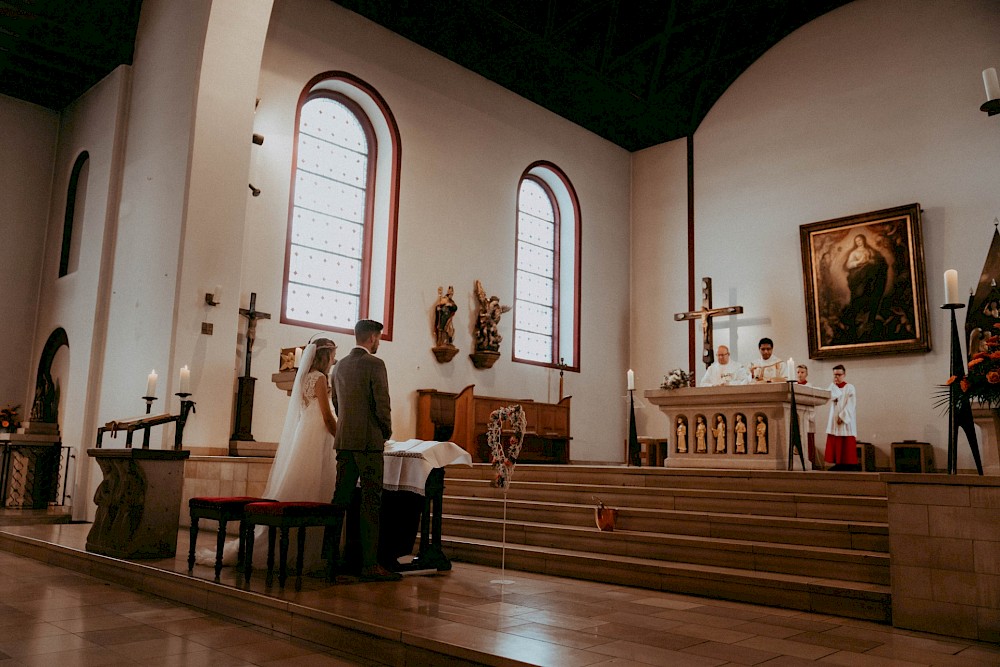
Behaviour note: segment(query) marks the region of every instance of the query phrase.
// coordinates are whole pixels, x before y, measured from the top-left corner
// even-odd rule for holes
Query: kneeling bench
[[[343,520],[344,510],[330,503],[308,502],[257,502],[246,505],[243,525],[245,546],[244,583],[249,584],[252,571],[252,563],[255,537],[254,530],[257,525],[269,526],[266,585],[270,586],[273,580],[276,530],[281,529],[279,560],[279,586],[284,588],[287,578],[287,564],[290,528],[297,528],[296,590],[300,590],[305,544],[305,528],[315,526],[334,526]],[[327,581],[333,581],[336,564],[335,559],[329,558],[327,562],[326,575]]]
[[[190,542],[188,564],[188,572],[192,571],[195,563],[195,553],[197,538],[199,530],[199,519],[203,518],[218,521],[218,526],[215,567],[215,574],[216,580],[220,577],[223,553],[226,536],[226,526],[229,521],[239,520],[241,522],[239,536],[238,564],[242,564],[245,552],[243,523],[245,507],[250,503],[265,502],[271,502],[267,499],[252,497],[194,497],[189,500],[190,522]]]

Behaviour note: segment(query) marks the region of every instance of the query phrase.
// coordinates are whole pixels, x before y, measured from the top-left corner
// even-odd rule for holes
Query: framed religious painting
[[[919,203],[889,209],[802,225],[800,231],[810,358],[816,359],[929,351],[931,347]]]

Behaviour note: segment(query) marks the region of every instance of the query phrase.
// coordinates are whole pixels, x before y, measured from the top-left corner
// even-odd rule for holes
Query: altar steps
[[[518,466],[506,496],[506,551],[503,553],[504,492],[489,485],[494,470],[488,465],[449,469],[446,480],[444,529],[445,551],[454,559],[499,567],[502,556],[508,568],[758,603],[881,621],[890,620],[888,522],[885,488],[876,475],[755,471],[675,470],[602,466]],[[620,510],[615,532],[599,532],[594,523],[595,497]]]

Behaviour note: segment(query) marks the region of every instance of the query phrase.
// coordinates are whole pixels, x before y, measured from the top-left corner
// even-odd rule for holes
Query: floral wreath
[[[496,488],[508,488],[517,458],[521,449],[526,428],[526,414],[520,405],[512,405],[495,410],[491,413],[487,430],[488,442],[491,452],[491,462],[496,469],[496,474],[491,485]],[[502,426],[505,421],[510,423],[514,427],[514,432],[508,439],[508,448],[505,453],[502,443]]]

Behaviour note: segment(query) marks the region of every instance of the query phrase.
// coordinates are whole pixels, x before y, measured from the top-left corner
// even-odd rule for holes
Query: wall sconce
[[[252,143],[256,145],[262,145],[264,142],[264,136],[257,133],[252,133]]]
[[[261,189],[257,188],[252,184],[248,184],[248,186],[251,191],[253,197],[258,197],[261,193]]]
[[[982,72],[983,79],[986,92],[987,100],[980,108],[981,111],[987,112],[990,117],[1000,113],[1000,83],[998,80],[997,70],[994,68],[988,68]]]
[[[218,306],[221,302],[218,300],[221,294],[221,285],[216,285],[213,292],[205,294],[205,301],[207,305],[212,306]]]

